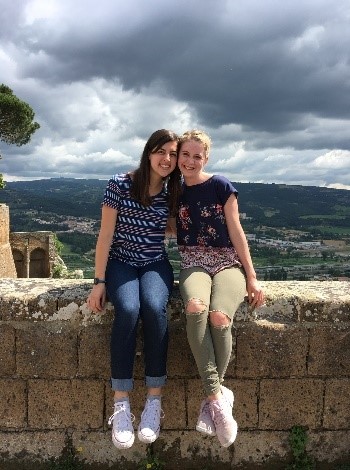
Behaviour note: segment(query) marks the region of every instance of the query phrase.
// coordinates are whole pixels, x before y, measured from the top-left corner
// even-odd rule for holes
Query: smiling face
[[[162,145],[159,149],[155,151],[150,153],[149,157],[150,163],[150,170],[151,176],[157,176],[163,178],[167,177],[171,172],[175,169],[177,161],[177,145],[178,145],[176,141],[169,141]]]
[[[179,152],[178,161],[178,165],[181,172],[182,173],[186,183],[196,184],[202,181],[202,176],[204,167],[208,160],[205,150],[204,146],[201,142],[194,140],[190,140],[182,143]]]

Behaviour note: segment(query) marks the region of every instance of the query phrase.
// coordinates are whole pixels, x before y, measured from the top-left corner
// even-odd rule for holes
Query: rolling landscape
[[[350,277],[350,191],[317,187],[233,182],[239,193],[239,205],[242,224],[247,235],[254,263],[260,279],[271,280],[283,280],[334,279]],[[106,180],[57,178],[24,182],[8,182],[5,189],[0,191],[0,202],[8,205],[10,209],[10,228],[11,232],[49,230],[55,232],[62,245],[61,256],[69,270],[83,269],[85,279],[93,277],[94,249],[99,226],[101,203],[106,184]],[[179,259],[176,247],[176,240],[169,240],[168,245],[169,254],[176,274],[178,271]]]

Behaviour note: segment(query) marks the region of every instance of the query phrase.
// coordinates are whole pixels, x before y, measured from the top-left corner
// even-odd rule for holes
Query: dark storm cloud
[[[8,175],[31,176],[40,171],[48,175],[68,171],[72,176],[109,175],[109,166],[115,162],[120,171],[136,162],[143,142],[154,129],[166,126],[180,132],[191,127],[203,127],[211,134],[214,143],[209,169],[225,172],[235,180],[295,182],[299,184],[350,184],[350,5],[348,0],[312,0],[296,1],[256,0],[131,0],[123,2],[84,0],[0,0],[0,82],[5,82],[22,98],[31,103],[41,127],[28,146],[6,148],[6,168],[0,170]]]
[[[245,9],[234,8],[235,2],[217,2],[203,0],[198,14],[198,3],[189,2],[185,12],[181,7],[169,7],[168,13],[152,15],[135,27],[131,19],[130,31],[125,23],[126,17],[115,8],[110,17],[88,18],[81,22],[77,17],[60,26],[53,35],[50,22],[37,21],[34,27],[22,28],[18,38],[27,49],[30,59],[23,63],[22,70],[23,76],[32,76],[55,83],[90,79],[96,77],[120,80],[124,88],[138,91],[157,81],[164,84],[164,89],[175,98],[188,102],[197,113],[204,126],[215,127],[230,123],[239,123],[250,130],[268,131],[273,134],[303,127],[302,116],[310,114],[317,117],[348,119],[350,114],[349,50],[350,42],[349,12],[344,1],[339,4],[324,1],[299,3],[247,2]],[[344,138],[340,137],[339,144],[344,147]],[[147,8],[144,4],[138,3],[139,8]],[[323,141],[316,146],[323,149]]]

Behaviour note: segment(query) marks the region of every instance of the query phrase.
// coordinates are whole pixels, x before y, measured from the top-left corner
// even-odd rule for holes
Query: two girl
[[[96,261],[94,287],[88,298],[88,305],[96,313],[103,309],[107,293],[115,309],[111,341],[112,388],[115,392],[114,412],[108,422],[113,425],[112,440],[117,448],[130,448],[134,441],[133,416],[130,411],[129,394],[133,387],[132,373],[135,353],[137,325],[140,317],[143,323],[145,364],[145,380],[148,393],[137,435],[142,442],[151,443],[159,436],[161,416],[161,390],[166,380],[166,365],[168,338],[166,307],[173,283],[173,274],[164,247],[166,223],[172,224],[176,215],[177,237],[181,261],[179,284],[185,307],[188,340],[202,380],[206,397],[201,404],[196,429],[204,434],[217,436],[221,444],[226,447],[235,441],[238,426],[232,415],[233,392],[222,385],[232,349],[231,325],[234,314],[247,292],[249,301],[253,308],[263,305],[264,295],[257,281],[245,236],[239,220],[237,192],[228,179],[207,173],[203,170],[209,158],[210,138],[204,132],[195,130],[187,132],[180,138],[169,130],[155,131],[145,145],[139,168],[133,172],[114,176],[108,183],[103,202],[101,227],[96,247]],[[180,190],[180,171],[184,182]]]

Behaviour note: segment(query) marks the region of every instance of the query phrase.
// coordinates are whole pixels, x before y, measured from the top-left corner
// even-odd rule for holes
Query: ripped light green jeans
[[[232,321],[237,308],[243,300],[246,292],[246,280],[243,270],[236,267],[226,268],[212,276],[205,270],[199,267],[193,267],[180,270],[179,283],[180,292],[185,306],[187,336],[192,353],[196,362],[199,374],[202,379],[205,392],[207,396],[218,393],[229,362],[232,350]],[[214,318],[216,312],[225,314],[229,321],[224,317],[226,324],[221,326]]]

